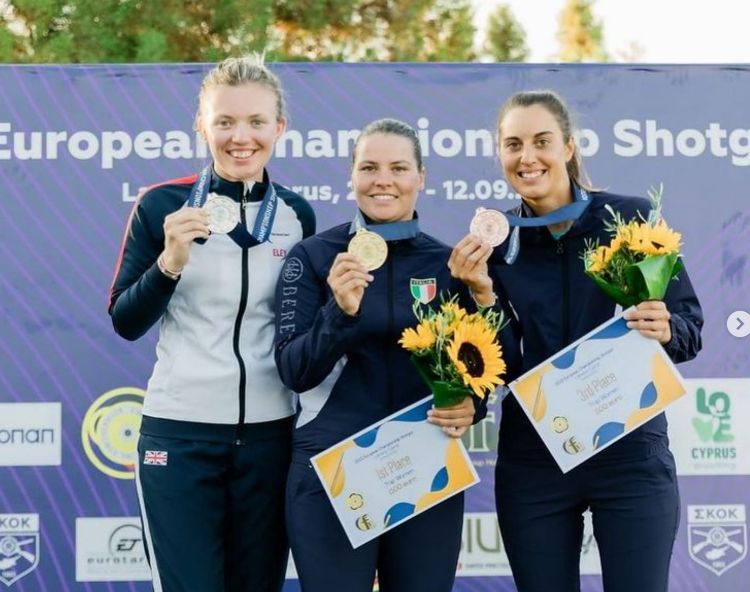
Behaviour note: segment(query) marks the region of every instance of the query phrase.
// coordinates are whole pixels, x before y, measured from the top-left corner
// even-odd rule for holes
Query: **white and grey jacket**
[[[251,248],[240,248],[228,235],[211,235],[206,242],[192,244],[189,260],[178,280],[172,280],[160,272],[155,261],[164,248],[163,222],[166,216],[185,205],[197,176],[193,175],[154,186],[145,193],[134,208],[125,236],[111,289],[109,310],[116,333],[132,341],[142,336],[159,320],[157,360],[148,384],[143,413],[145,422],[153,427],[156,419],[164,419],[165,435],[179,436],[184,426],[174,425],[173,421],[215,425],[196,425],[189,428],[186,437],[205,430],[209,439],[225,439],[222,434],[231,434],[233,426],[272,421],[291,416],[294,412],[293,394],[279,379],[274,362],[274,292],[278,276],[287,253],[298,241],[315,233],[315,218],[311,207],[302,197],[275,183],[278,204],[269,240]],[[241,204],[241,217],[247,227],[252,228],[269,181],[250,185],[224,180],[213,173],[209,190],[232,198]]]

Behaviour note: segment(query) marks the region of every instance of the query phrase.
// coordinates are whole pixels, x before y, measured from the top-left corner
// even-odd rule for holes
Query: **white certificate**
[[[509,386],[563,472],[567,472],[645,423],[686,392],[684,380],[660,344],[627,327],[625,319],[619,316],[603,324],[514,381]]]
[[[461,440],[445,435],[441,428],[427,422],[427,411],[433,407],[431,395],[378,422],[312,458],[311,462],[353,547],[356,548],[433,506],[479,482],[478,476]]]

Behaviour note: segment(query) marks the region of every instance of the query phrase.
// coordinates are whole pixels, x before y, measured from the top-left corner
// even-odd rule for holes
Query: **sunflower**
[[[614,250],[618,249],[622,246],[628,247],[633,239],[633,235],[636,229],[640,224],[632,221],[618,227],[616,232],[609,246]]]
[[[465,310],[457,304],[455,300],[451,299],[452,300],[442,303],[441,308],[441,312],[437,317],[441,325],[438,330],[442,329],[441,333],[447,337],[452,335],[462,320],[468,317]]]
[[[680,233],[676,232],[669,228],[663,220],[659,220],[653,226],[647,223],[635,225],[631,229],[628,243],[631,250],[635,252],[647,255],[667,255],[679,252],[681,237]]]
[[[398,343],[407,350],[412,351],[416,351],[425,350],[433,346],[436,340],[436,336],[431,322],[427,319],[423,319],[416,327],[416,329],[408,328],[403,331],[402,336]]]
[[[484,322],[463,322],[458,325],[452,339],[446,349],[449,358],[466,386],[470,387],[478,397],[483,398],[486,392],[490,392],[498,385],[505,384],[498,376],[505,371],[506,366],[502,358],[502,351],[500,345],[494,341],[495,331]]]
[[[587,263],[587,271],[594,273],[598,273],[604,270],[609,262],[613,254],[613,248],[606,246],[599,246],[594,251],[589,253],[586,263]]]

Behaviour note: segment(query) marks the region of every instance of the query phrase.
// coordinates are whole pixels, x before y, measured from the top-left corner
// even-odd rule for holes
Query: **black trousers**
[[[288,557],[288,547],[284,519],[284,494],[291,450],[291,419],[278,422],[280,429],[260,430],[263,434],[254,439],[252,426],[247,430],[244,444],[184,440],[141,434],[138,445],[139,460],[136,477],[147,552],[152,572],[154,592],[279,592],[283,586]],[[154,453],[144,462],[146,452],[167,453],[166,464],[154,464]]]
[[[371,592],[377,569],[380,592],[451,592],[453,585],[460,547],[463,518],[463,493],[458,494],[416,516],[360,547],[353,549],[314,470],[307,462],[294,460],[292,464],[287,491],[287,519],[290,541],[302,592]]]
[[[640,460],[603,465],[592,459],[564,475],[554,464],[536,465],[500,459],[496,468],[496,501],[500,528],[518,592],[578,592],[580,588],[579,564],[583,532],[583,511],[591,509],[595,536],[600,553],[604,592],[666,592],[671,554],[679,522],[680,509],[674,459],[668,449],[664,448]]]

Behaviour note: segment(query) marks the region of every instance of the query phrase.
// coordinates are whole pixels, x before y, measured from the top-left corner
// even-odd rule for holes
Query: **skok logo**
[[[726,392],[717,391],[707,396],[705,388],[699,387],[696,393],[696,408],[700,416],[693,418],[692,423],[695,430],[702,442],[727,443],[734,441],[734,436],[731,432],[731,416],[730,412],[731,404],[731,398]]]
[[[16,582],[33,571],[39,565],[39,514],[0,514],[0,581],[9,587]]]
[[[688,505],[688,535],[689,552],[691,557],[695,562],[719,576],[742,561],[747,553],[747,541],[745,505]]]

